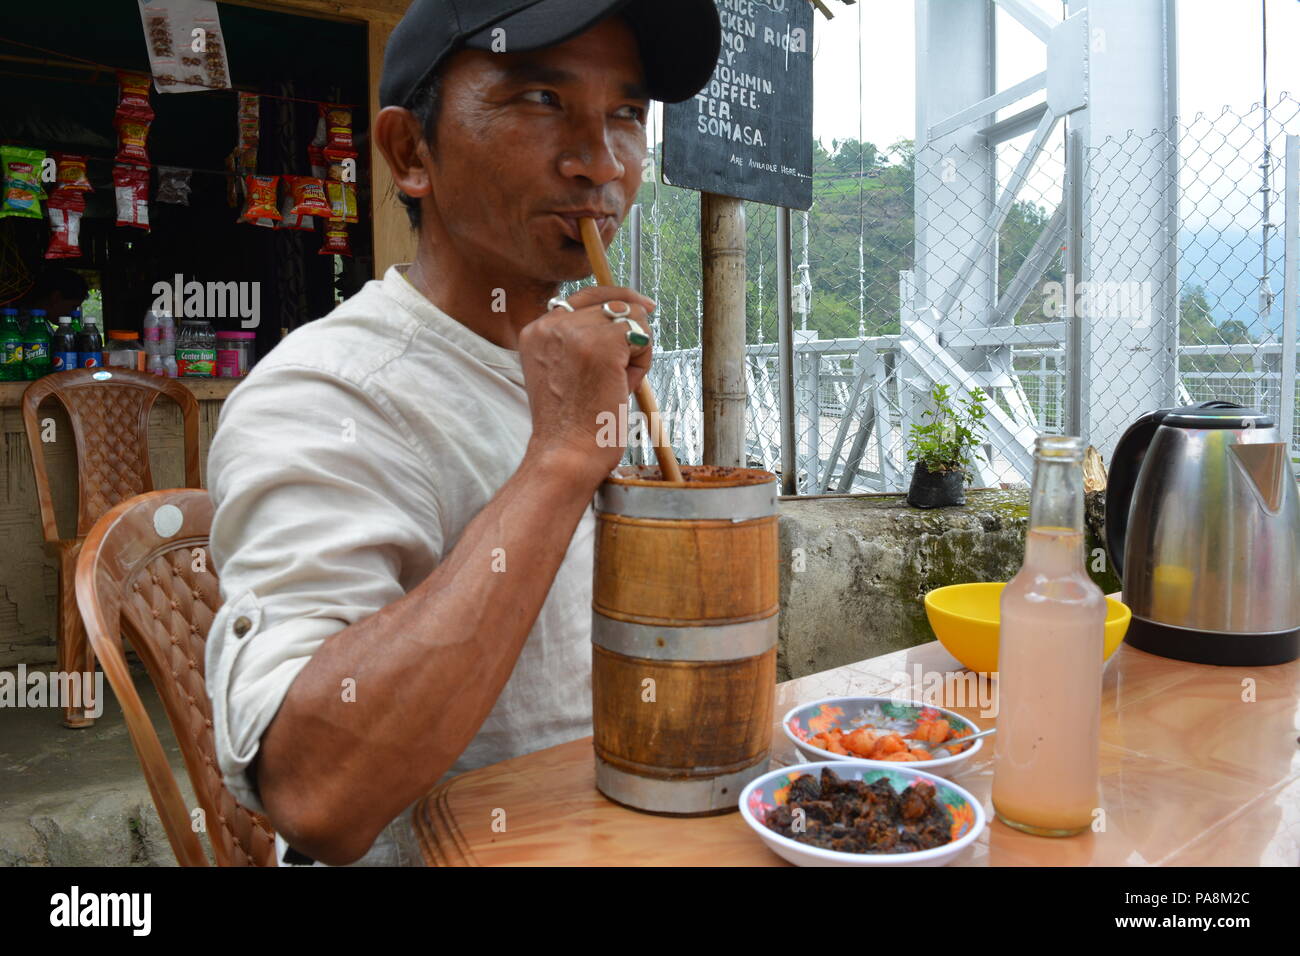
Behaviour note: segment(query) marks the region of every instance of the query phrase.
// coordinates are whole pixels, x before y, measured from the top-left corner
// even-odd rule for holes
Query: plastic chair
[[[153,799],[178,862],[186,866],[205,866],[207,859],[163,748],[131,678],[122,643],[123,634],[141,659],[159,693],[182,752],[218,866],[275,866],[275,834],[266,818],[240,805],[224,784],[216,759],[211,706],[204,680],[204,652],[207,634],[221,601],[218,578],[211,566],[208,542],[214,506],[208,494],[199,488],[150,492],[121,503],[104,515],[87,534],[76,569],[75,590],[91,645],[118,700]]]
[[[64,673],[93,673],[96,664],[76,608],[73,581],[77,558],[86,534],[100,517],[119,502],[154,488],[148,445],[149,414],[159,395],[166,395],[181,408],[184,430],[185,482],[188,487],[201,487],[198,440],[198,404],[191,392],[177,381],[116,367],[63,371],[34,381],[23,393],[22,413],[32,459],[46,551],[58,560],[58,604],[57,639],[58,669]],[[78,461],[78,515],[75,536],[68,539],[60,539],[46,467],[39,414],[41,403],[51,396],[62,404],[70,418]],[[64,725],[75,728],[89,727],[95,721],[84,713],[94,708],[84,699],[81,706],[64,706]]]

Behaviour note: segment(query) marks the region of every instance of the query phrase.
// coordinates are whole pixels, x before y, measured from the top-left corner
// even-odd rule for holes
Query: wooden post
[[[703,300],[701,376],[703,391],[703,464],[730,467],[745,467],[746,362],[746,239],[743,201],[710,193],[701,193],[701,243]]]

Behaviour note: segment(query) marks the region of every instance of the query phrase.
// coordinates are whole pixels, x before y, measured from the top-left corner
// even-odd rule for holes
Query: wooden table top
[[[952,865],[1192,865],[1209,866],[1300,865],[1300,663],[1254,668],[1215,667],[1167,660],[1123,645],[1107,664],[1103,683],[1101,785],[1105,830],[1063,839],[1033,837],[996,821],[990,803],[993,746],[986,746],[952,779],[980,799],[990,819],[985,831]],[[787,865],[760,842],[738,813],[702,818],[673,818],[640,813],[610,802],[595,789],[591,738],[585,738],[460,775],[438,786],[414,808],[415,824],[428,865]],[[931,643],[777,685],[776,714],[783,715],[797,704],[831,696],[884,695],[918,698],[956,711],[986,729],[997,721],[981,715],[992,695],[935,641]],[[803,762],[778,726],[774,731],[773,766]]]

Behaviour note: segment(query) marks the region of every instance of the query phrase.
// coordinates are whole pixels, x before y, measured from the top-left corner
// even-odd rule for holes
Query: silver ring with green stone
[[[631,346],[638,347],[649,346],[651,339],[634,320],[625,316],[613,320],[617,324],[621,323],[627,325],[629,329],[626,334],[627,341]]]

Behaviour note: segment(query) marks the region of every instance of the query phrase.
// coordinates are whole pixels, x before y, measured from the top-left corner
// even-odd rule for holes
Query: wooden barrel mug
[[[701,815],[735,810],[743,786],[767,770],[773,729],[778,615],[778,556],[777,479],[772,473],[753,469],[683,466],[683,485],[667,485],[658,480],[658,468],[624,466],[611,475],[597,492],[593,601],[593,726],[598,790],[614,801],[640,810],[674,815]]]

